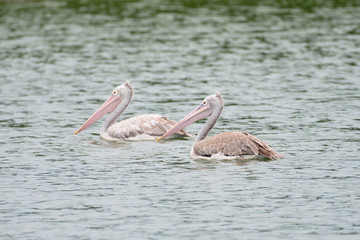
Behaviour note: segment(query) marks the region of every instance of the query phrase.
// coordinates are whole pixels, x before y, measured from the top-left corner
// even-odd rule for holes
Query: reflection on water
[[[0,2],[0,117],[1,137],[0,166],[1,184],[0,212],[1,238],[16,239],[66,238],[71,239],[95,238],[107,239],[120,238],[237,239],[239,235],[247,239],[285,239],[356,238],[360,233],[356,217],[360,212],[358,183],[360,179],[358,161],[360,149],[359,144],[360,63],[359,1],[275,1],[228,1],[153,0],[149,1],[40,1]],[[101,121],[75,137],[73,133],[105,99],[114,86],[121,84],[128,78],[135,86],[135,95],[132,103],[120,119],[146,113],[158,113],[178,121],[206,96],[220,91],[226,104],[223,113],[211,134],[227,131],[245,131],[257,136],[287,158],[276,161],[225,162],[191,161],[189,155],[193,142],[191,138],[174,139],[161,142],[109,142],[99,138]],[[200,121],[186,129],[195,134],[204,122]]]

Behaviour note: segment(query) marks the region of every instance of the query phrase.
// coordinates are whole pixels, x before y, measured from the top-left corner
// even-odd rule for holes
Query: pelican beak
[[[188,126],[193,123],[201,119],[205,118],[211,114],[211,109],[210,111],[209,106],[201,104],[200,106],[196,108],[186,116],[182,119],[175,125],[170,129],[163,135],[155,141],[160,141],[161,139],[166,138],[180,131]]]
[[[73,134],[75,135],[80,132],[84,130],[89,127],[97,121],[103,116],[109,112],[114,110],[121,101],[122,100],[119,96],[113,95],[111,95],[96,111],[77,131]]]

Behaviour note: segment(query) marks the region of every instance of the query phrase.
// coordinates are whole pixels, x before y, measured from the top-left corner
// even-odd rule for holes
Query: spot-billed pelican
[[[273,150],[264,142],[250,134],[242,132],[224,132],[211,137],[206,138],[220,116],[224,106],[222,97],[219,92],[205,98],[199,106],[181,120],[156,141],[170,136],[175,133],[183,129],[189,125],[201,119],[208,117],[207,121],[200,130],[197,135],[191,151],[190,156],[192,159],[196,159],[239,160],[257,160],[276,159],[283,158],[283,155],[277,153]]]
[[[101,137],[108,140],[153,140],[159,137],[168,131],[171,127],[175,126],[176,122],[170,120],[163,116],[155,114],[149,114],[136,116],[116,123],[117,118],[122,114],[131,102],[134,92],[133,88],[129,81],[126,81],[125,83],[115,88],[110,96],[88,120],[74,133],[75,135],[89,127],[103,116],[109,112],[112,112],[106,119],[102,126],[100,133]],[[182,130],[176,133],[178,134],[190,136],[186,131]]]

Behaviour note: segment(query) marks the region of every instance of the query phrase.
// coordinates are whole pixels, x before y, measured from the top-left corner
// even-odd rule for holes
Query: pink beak
[[[113,111],[120,103],[122,99],[118,96],[111,95],[98,109],[74,134],[76,135],[78,133],[84,130],[92,125],[97,121],[103,116],[109,112]]]
[[[211,111],[208,106],[200,105],[200,106],[196,108],[181,120],[174,126],[166,132],[166,133],[156,140],[157,141],[162,140],[160,139],[166,138],[180,131],[191,124],[201,119],[208,117],[211,113]]]

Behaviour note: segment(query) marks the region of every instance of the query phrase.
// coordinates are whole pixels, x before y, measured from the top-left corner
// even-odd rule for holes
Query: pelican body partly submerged
[[[168,137],[183,129],[194,122],[204,118],[208,118],[206,122],[198,133],[189,156],[193,159],[197,159],[238,160],[266,160],[283,158],[283,155],[277,153],[264,142],[250,134],[242,132],[224,132],[211,137],[206,138],[220,116],[224,106],[222,97],[219,92],[205,98],[201,104],[158,139],[157,140]]]
[[[176,122],[172,121],[165,117],[157,114],[149,114],[136,116],[116,123],[117,118],[123,113],[131,102],[133,97],[134,91],[130,82],[126,81],[124,84],[119,86],[114,89],[111,95],[88,120],[74,133],[75,135],[89,127],[97,121],[103,116],[109,112],[111,112],[104,122],[101,129],[100,134],[101,137],[107,140],[153,140],[163,135],[171,128],[176,125]],[[186,131],[182,130],[176,134],[190,136]]]

